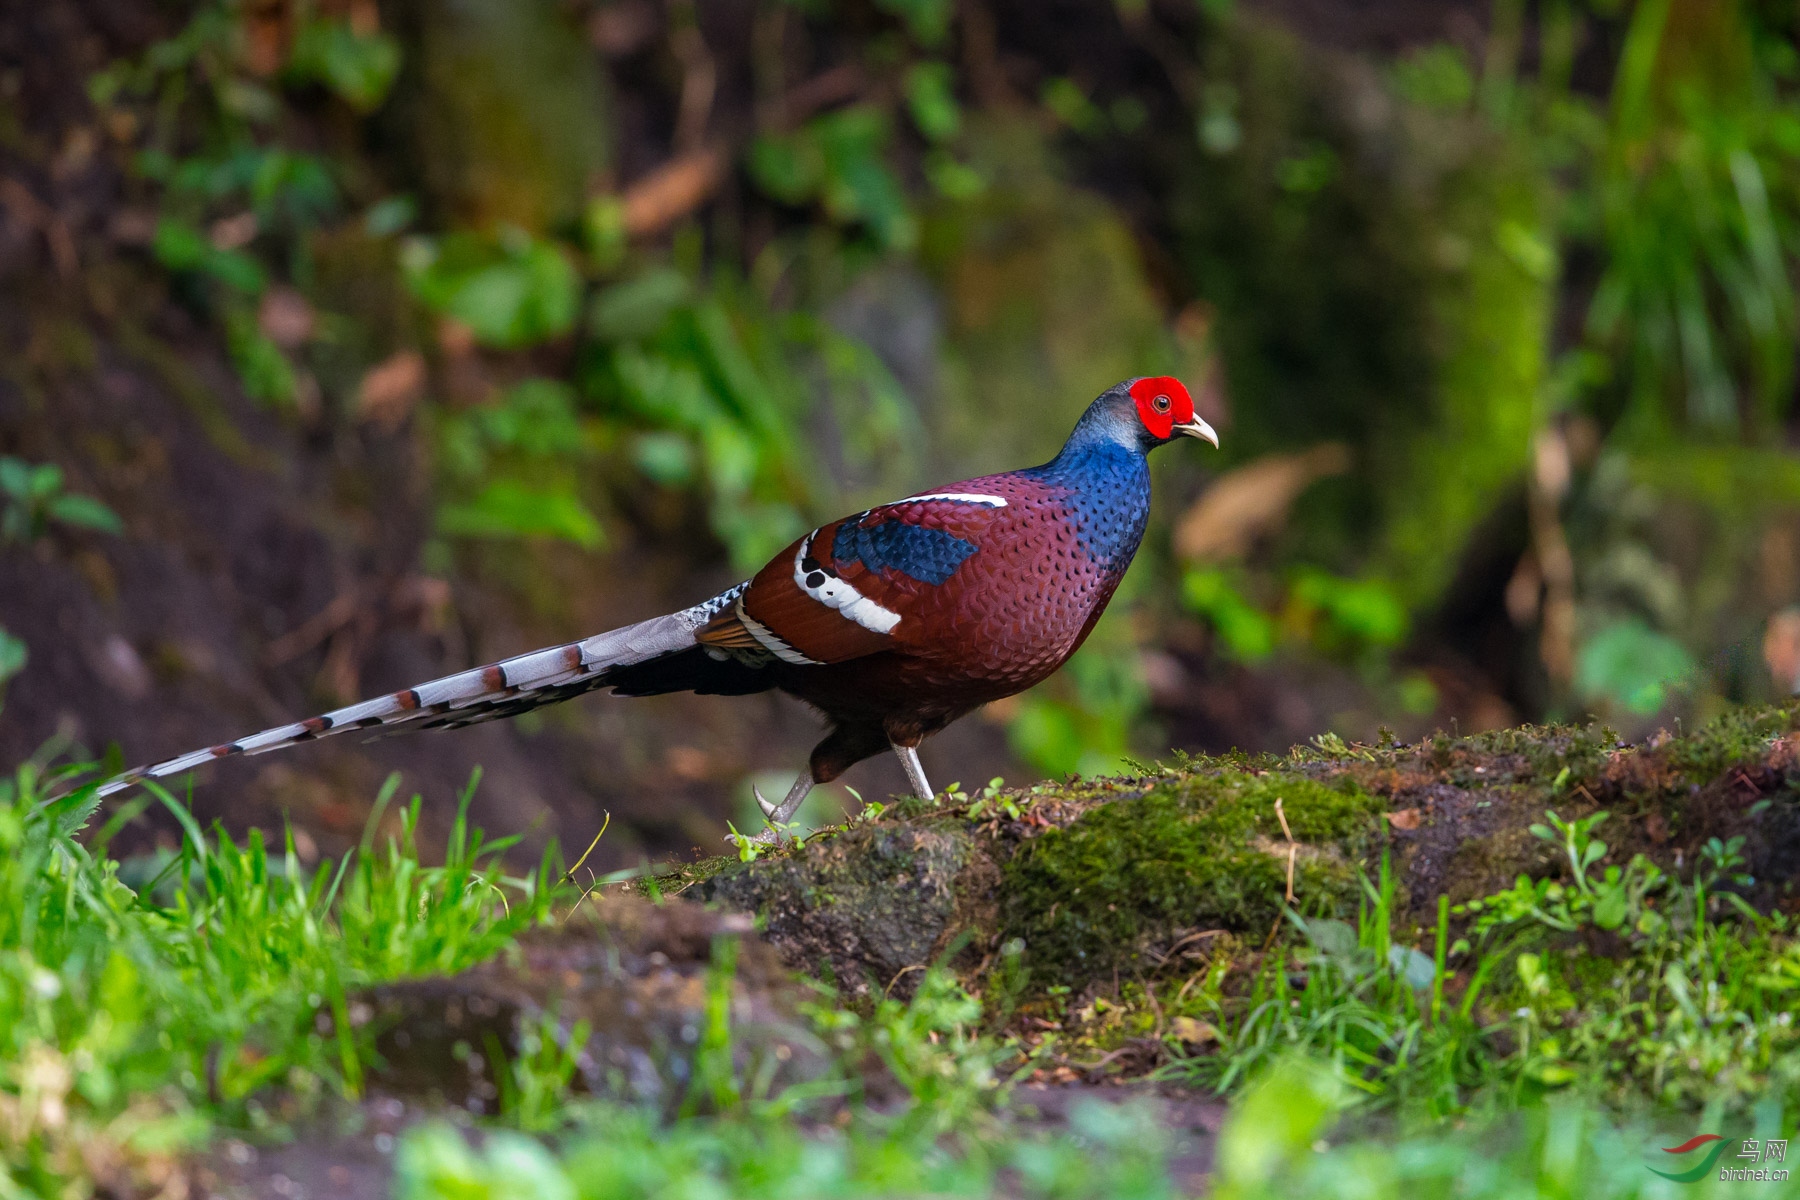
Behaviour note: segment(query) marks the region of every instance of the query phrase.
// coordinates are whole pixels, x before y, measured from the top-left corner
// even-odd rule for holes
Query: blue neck
[[[1127,430],[1090,409],[1054,460],[1020,473],[1064,492],[1064,502],[1077,528],[1077,540],[1091,558],[1121,575],[1129,564],[1143,536],[1149,514],[1150,478],[1146,453]]]

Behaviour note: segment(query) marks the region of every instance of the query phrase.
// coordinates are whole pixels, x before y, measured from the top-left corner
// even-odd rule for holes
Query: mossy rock
[[[1267,928],[1279,917],[1287,895],[1288,846],[1295,846],[1293,886],[1309,907],[1335,912],[1353,902],[1358,889],[1356,866],[1381,839],[1380,802],[1346,777],[1326,783],[1285,774],[1229,772],[1190,775],[1154,786],[1140,795],[1095,806],[1064,828],[1053,828],[1021,844],[1004,867],[1001,908],[1006,936],[1023,938],[1036,974],[1082,976],[1133,958],[1188,932],[1218,928],[1242,931]],[[1295,841],[1289,843],[1276,810],[1278,800]]]
[[[984,878],[971,832],[952,823],[929,825],[881,821],[853,828],[833,837],[807,843],[804,852],[726,866],[691,889],[696,898],[758,913],[767,935],[791,966],[827,976],[852,995],[889,992],[909,975],[946,954],[957,931],[975,927],[981,916],[965,909],[965,900],[975,881]]]
[[[1608,865],[1642,854],[1666,870],[1688,874],[1710,839],[1744,838],[1745,899],[1764,908],[1800,908],[1800,703],[1730,712],[1696,733],[1626,745],[1604,727],[1528,727],[1406,745],[1348,746],[1331,737],[1284,757],[1187,759],[1147,777],[1040,785],[972,799],[959,794],[929,806],[912,801],[745,863],[720,859],[691,865],[661,882],[697,898],[756,913],[789,966],[831,974],[850,991],[906,991],[920,969],[947,956],[973,983],[1019,938],[1033,990],[1061,984],[1077,991],[1164,969],[1174,946],[1214,930],[1234,934],[1237,945],[1265,943],[1288,906],[1306,915],[1352,916],[1385,857],[1396,884],[1395,930],[1435,922],[1440,896],[1459,903],[1510,887],[1518,876],[1567,877],[1564,848],[1531,832],[1551,808],[1566,820],[1607,810]]]
[[[509,1083],[504,1069],[550,1037],[572,1058],[571,1088],[589,1094],[674,1108],[688,1093],[718,987],[728,991],[732,1016],[731,1059],[746,1077],[765,1070],[776,1085],[819,1079],[827,1066],[799,1006],[809,996],[741,914],[714,912],[678,900],[657,904],[616,894],[582,904],[558,925],[530,929],[494,958],[452,977],[409,978],[352,994],[346,1014],[372,1040],[378,1056],[370,1079],[383,1093],[492,1113]],[[319,1017],[333,1033],[329,1011]]]

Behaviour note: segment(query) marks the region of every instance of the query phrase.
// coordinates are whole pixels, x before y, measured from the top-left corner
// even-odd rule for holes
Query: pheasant
[[[812,705],[831,726],[780,803],[756,796],[774,829],[790,820],[812,787],[891,747],[920,799],[933,797],[916,749],[924,739],[983,704],[1022,692],[1053,674],[1083,643],[1121,581],[1145,532],[1150,496],[1148,452],[1182,434],[1219,443],[1178,379],[1151,377],[1125,381],[1105,391],[1086,410],[1057,457],[1040,466],[968,480],[829,522],[789,545],[749,580],[683,611],[480,667],[124,773],[101,784],[101,797],[233,755],[261,753],[345,731],[402,725],[452,728],[514,715],[605,687],[628,697],[677,692],[741,696],[778,688]]]

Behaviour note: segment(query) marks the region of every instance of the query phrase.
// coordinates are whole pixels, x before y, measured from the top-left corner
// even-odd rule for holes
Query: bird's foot
[[[760,844],[774,845],[779,844],[788,825],[813,787],[813,781],[810,771],[802,771],[780,804],[770,802],[761,792],[759,787],[753,784],[752,789],[753,795],[766,823],[765,829],[749,839]]]
[[[762,845],[779,845],[782,838],[782,819],[781,807],[768,801],[761,792],[759,787],[753,784],[753,795],[767,822],[764,829],[756,834],[748,836],[748,840]]]

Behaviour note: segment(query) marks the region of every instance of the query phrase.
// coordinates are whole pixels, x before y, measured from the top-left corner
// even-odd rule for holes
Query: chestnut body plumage
[[[1143,536],[1151,500],[1147,452],[1181,434],[1217,441],[1178,380],[1159,377],[1122,382],[1091,404],[1057,458],[1041,466],[964,481],[827,523],[789,546],[746,583],[679,613],[475,669],[123,774],[101,786],[102,795],[238,753],[257,753],[348,729],[415,723],[421,727],[452,727],[508,716],[599,688],[636,696],[678,691],[734,695],[781,689],[815,706],[832,725],[784,802],[764,808],[776,823],[789,819],[812,784],[833,779],[854,763],[892,746],[917,792],[930,796],[915,750],[921,740],[983,704],[1024,690],[1047,678],[1081,645],[1117,588]]]

